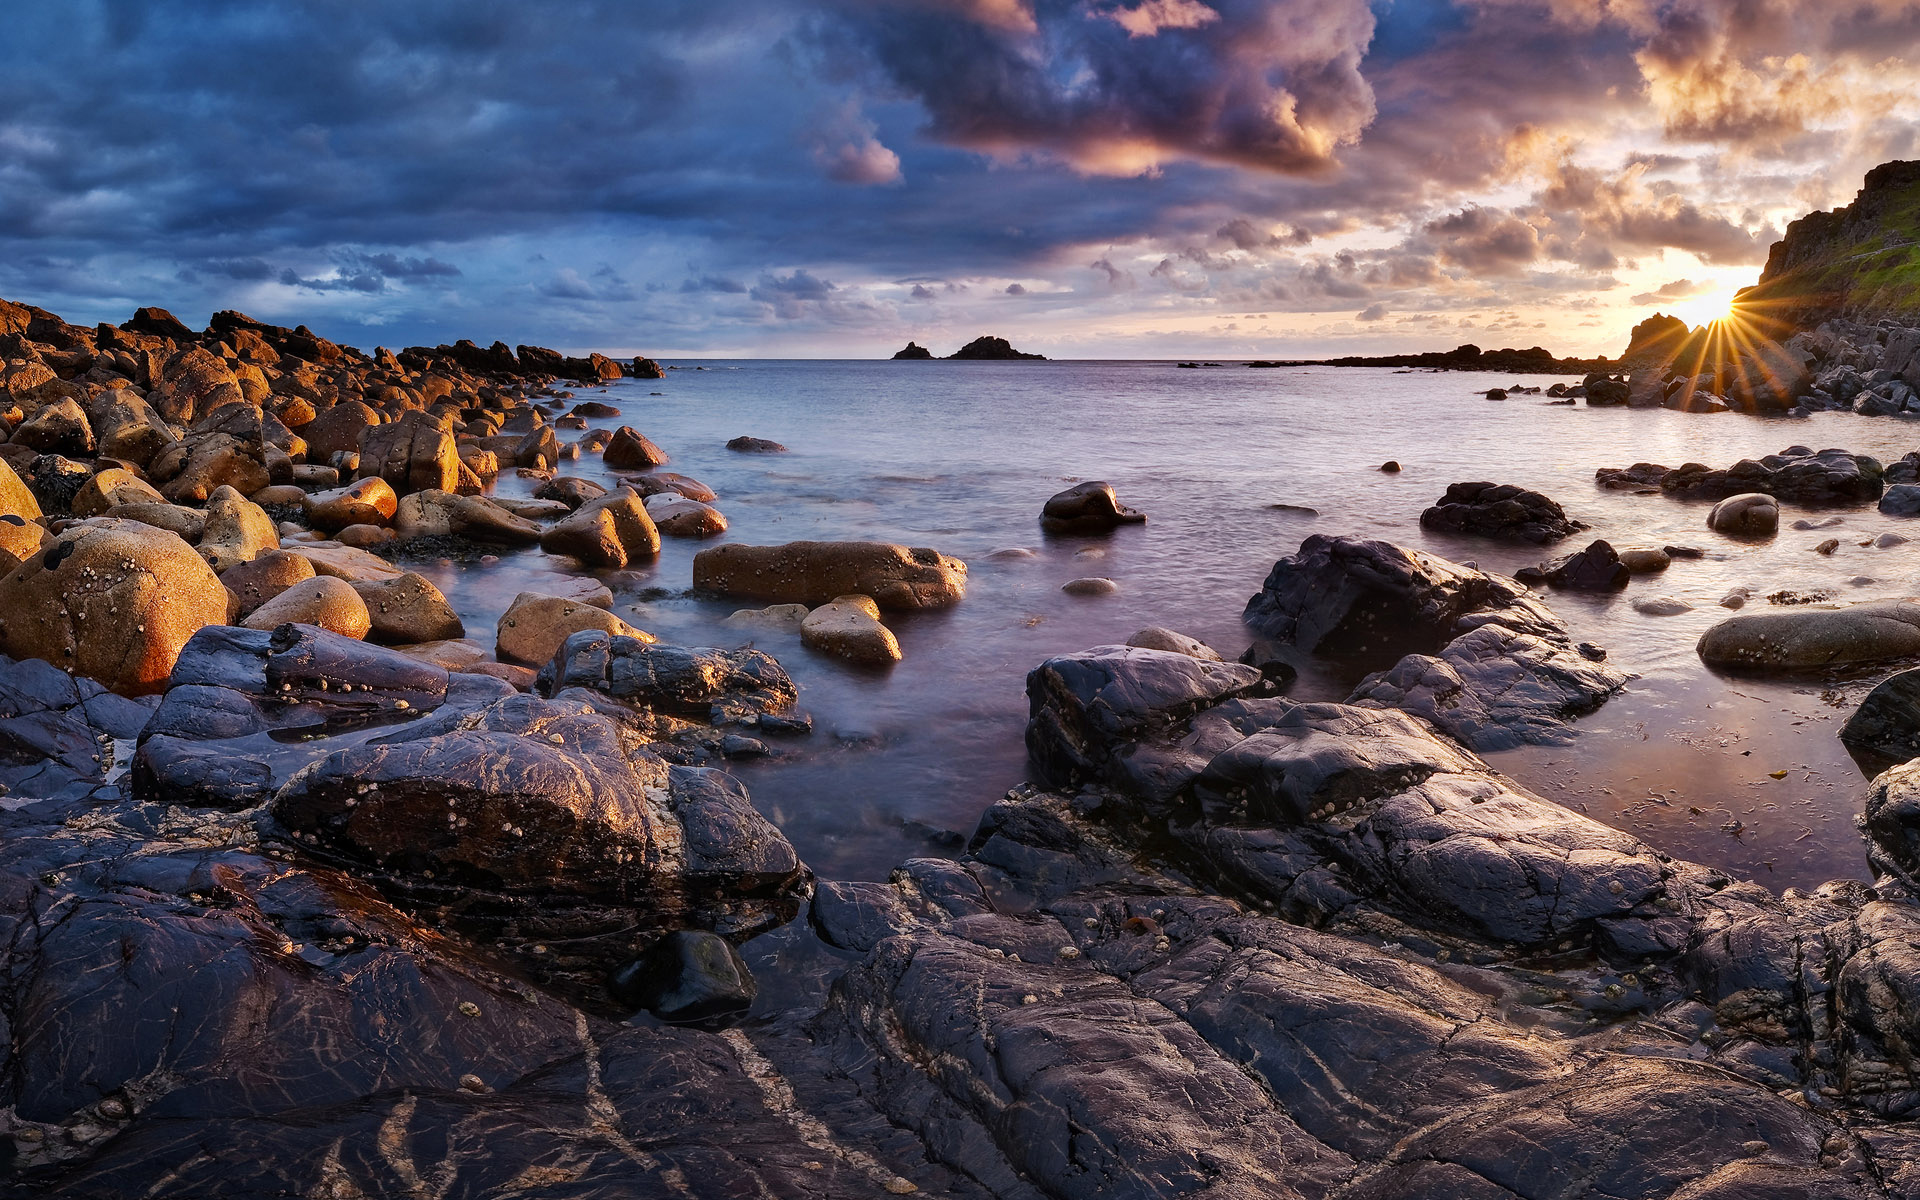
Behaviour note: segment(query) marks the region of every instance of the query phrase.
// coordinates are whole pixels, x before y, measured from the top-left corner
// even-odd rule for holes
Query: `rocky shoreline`
[[[155,310],[92,330],[13,304],[0,309],[8,433],[0,457],[0,920],[6,923],[0,1003],[0,1196],[262,1195],[1167,1197],[1919,1196],[1920,1028],[1920,778],[1906,764],[1920,740],[1904,675],[1877,688],[1844,736],[1881,763],[1861,809],[1874,881],[1774,893],[1662,851],[1515,784],[1480,755],[1561,742],[1633,681],[1552,609],[1552,588],[1611,588],[1699,551],[1592,544],[1520,580],[1379,540],[1314,534],[1275,564],[1244,612],[1253,644],[1237,663],[1167,628],[1045,660],[1027,675],[1029,781],[993,803],[957,858],[909,858],[884,882],[819,879],[723,765],[811,735],[793,678],[759,649],[668,645],[616,615],[600,578],[726,528],[717,498],[637,429],[592,427],[618,410],[559,394],[567,378],[658,367],[470,344],[369,355],[227,313],[199,335]],[[808,648],[881,672],[901,654],[887,620],[964,601],[967,564],[927,547],[809,541],[702,549],[693,584],[752,603],[730,625],[795,628]],[[1882,506],[1920,467],[1794,446],[1762,461],[1602,469],[1600,485],[1743,505],[1702,536],[1751,537],[1766,502]],[[1730,614],[1701,640],[1700,657],[1736,670],[1794,671],[1920,655],[1911,602]],[[524,544],[581,564],[573,581],[516,597],[483,649],[410,556],[482,554]],[[1421,522],[1454,535],[1546,547],[1587,528],[1541,493],[1482,481],[1449,486]],[[738,947],[776,928],[828,965],[824,994],[742,1024],[758,986]],[[1105,531],[1149,520],[1096,480],[1034,507],[1047,531]],[[1325,657],[1368,666],[1343,703],[1290,699],[1296,668]],[[609,491],[564,467],[596,453],[624,482]],[[521,472],[534,500],[489,498],[488,479]]]

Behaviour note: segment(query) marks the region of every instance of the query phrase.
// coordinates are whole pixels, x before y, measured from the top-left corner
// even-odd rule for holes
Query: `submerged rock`
[[[1588,527],[1569,518],[1558,503],[1539,493],[1515,486],[1480,482],[1452,484],[1438,502],[1420,515],[1422,528],[1540,544],[1558,541]]]
[[[923,609],[943,607],[958,602],[966,592],[966,564],[927,547],[914,548],[879,542],[801,542],[770,546],[730,544],[701,551],[694,558],[693,579],[695,589],[778,603],[801,603],[813,607],[829,603],[838,595],[859,594],[872,598],[882,609]]]
[[[1120,525],[1145,523],[1146,515],[1119,502],[1112,486],[1104,481],[1089,481],[1074,486],[1051,497],[1042,509],[1041,528],[1052,533],[1095,533],[1110,530]]]

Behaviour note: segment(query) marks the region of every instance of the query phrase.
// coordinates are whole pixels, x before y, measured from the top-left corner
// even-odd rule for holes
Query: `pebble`
[[[470,1018],[478,1018],[481,1014],[481,1009],[477,1004],[471,1001],[462,1001],[457,1007],[458,1014]]]

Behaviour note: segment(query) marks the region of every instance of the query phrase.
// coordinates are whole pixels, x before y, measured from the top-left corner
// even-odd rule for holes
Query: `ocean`
[[[1920,526],[1866,508],[1810,512],[1785,504],[1780,536],[1764,543],[1733,542],[1705,529],[1706,504],[1599,490],[1594,469],[1637,462],[1727,464],[1801,443],[1894,459],[1920,445],[1920,426],[1826,413],[1798,420],[1549,405],[1541,395],[1485,400],[1488,387],[1573,380],[1332,368],[1177,368],[1172,362],[887,362],[880,361],[674,361],[667,378],[576,390],[622,411],[593,425],[632,424],[673,456],[668,467],[714,487],[736,542],[874,539],[935,547],[969,562],[968,598],[948,611],[888,616],[905,658],[888,672],[864,671],[806,650],[795,636],[722,625],[734,608],[760,606],[688,595],[695,542],[672,539],[645,573],[648,600],[627,589],[614,606],[623,618],[671,643],[760,647],[789,669],[816,724],[812,737],[776,743],[777,758],[730,765],[820,878],[881,879],[903,858],[956,853],[984,807],[1024,777],[1025,673],[1049,655],[1124,640],[1143,625],[1167,625],[1236,657],[1252,640],[1239,615],[1273,563],[1314,532],[1381,538],[1506,573],[1602,536],[1618,546],[1689,544],[1707,552],[1613,595],[1551,592],[1548,604],[1635,680],[1601,710],[1577,723],[1573,744],[1496,753],[1489,761],[1528,789],[1637,835],[1656,847],[1777,889],[1869,875],[1854,822],[1867,781],[1835,736],[1860,697],[1891,668],[1845,680],[1721,678],[1693,653],[1699,634],[1729,613],[1715,603],[1736,585],[1753,589],[1752,612],[1777,590],[1827,590],[1844,600],[1915,594]],[[1423,532],[1417,518],[1453,482],[1515,483],[1547,493],[1593,530],[1548,549]],[[572,565],[529,548],[484,565],[414,564],[437,583],[483,642],[515,594]],[[1083,479],[1105,479],[1150,521],[1102,536],[1047,537],[1036,520],[1049,495]],[[1301,677],[1295,697],[1343,699],[1358,670],[1330,664]],[[728,452],[725,441],[742,434],[784,442],[790,453],[766,456]],[[1060,586],[1083,575],[1113,578],[1115,594],[1076,599]],[[1695,606],[1679,616],[1641,615],[1632,600],[1669,595]],[[1890,529],[1917,540],[1888,550],[1856,545]],[[1838,528],[1793,532],[1790,522],[1839,515]],[[562,471],[610,481],[594,455]],[[535,484],[503,475],[501,494],[528,494]],[[1829,536],[1842,543],[1831,557],[1812,549]],[[1033,558],[988,558],[1016,546]]]

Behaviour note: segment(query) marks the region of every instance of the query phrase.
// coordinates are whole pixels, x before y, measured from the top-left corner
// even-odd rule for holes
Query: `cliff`
[[[1871,169],[1852,204],[1835,210],[1811,213],[1791,223],[1781,241],[1774,244],[1758,284],[1741,292],[1735,302],[1753,316],[1785,325],[1809,327],[1835,317],[1871,322],[1883,319],[1920,320],[1920,161],[1892,161]]]

